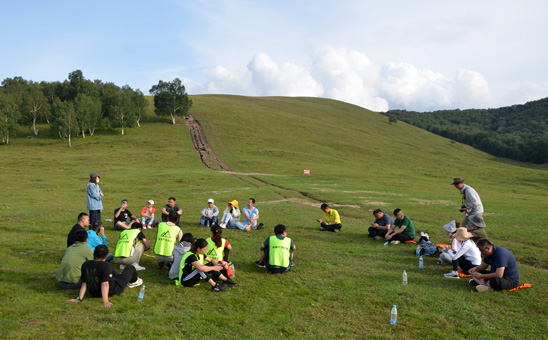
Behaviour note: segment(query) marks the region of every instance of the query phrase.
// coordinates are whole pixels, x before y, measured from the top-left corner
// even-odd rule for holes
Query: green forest
[[[494,109],[442,110],[433,112],[418,112],[402,110],[391,110],[385,113],[391,122],[400,120],[439,135],[474,147],[495,156],[507,158],[519,161],[541,164],[548,163],[548,97],[537,101],[532,101],[522,105],[516,105]]]

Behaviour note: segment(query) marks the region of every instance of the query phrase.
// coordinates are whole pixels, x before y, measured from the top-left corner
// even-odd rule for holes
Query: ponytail
[[[195,254],[197,253],[197,249],[207,247],[207,245],[208,245],[206,240],[202,238],[198,239],[194,239],[192,243],[192,245],[190,251]]]
[[[212,239],[214,242],[216,247],[219,248],[222,246],[222,229],[219,225],[215,225],[211,227]]]

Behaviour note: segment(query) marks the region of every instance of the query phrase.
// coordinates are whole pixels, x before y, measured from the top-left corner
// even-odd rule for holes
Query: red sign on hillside
[[[310,170],[303,170],[303,175],[310,175]]]

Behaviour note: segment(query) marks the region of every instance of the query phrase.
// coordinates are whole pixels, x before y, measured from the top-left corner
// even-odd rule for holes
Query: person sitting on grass
[[[167,204],[162,208],[162,221],[166,223],[169,219],[169,213],[173,211],[174,211],[178,214],[178,218],[176,222],[176,226],[180,226],[180,219],[183,212],[181,208],[176,204],[176,200],[175,197],[170,197]]]
[[[107,239],[105,234],[103,225],[101,221],[96,221],[90,228],[87,232],[88,236],[87,246],[89,246],[93,252],[98,245],[103,245],[107,246]],[[109,262],[115,257],[112,253],[109,253],[106,261]]]
[[[174,247],[173,252],[173,263],[170,269],[169,274],[169,280],[177,280],[179,277],[179,273],[180,269],[181,261],[185,253],[190,250],[194,239],[193,235],[190,233],[184,233],[180,243]]]
[[[383,239],[388,231],[393,225],[393,221],[391,217],[380,209],[376,209],[372,212],[375,217],[375,220],[368,229],[368,236],[374,238],[375,240],[379,240]]]
[[[226,238],[222,238],[222,228],[216,224],[215,226],[211,227],[211,237],[206,240],[208,244],[208,250],[205,255],[218,261],[222,261],[223,260],[228,262],[229,253],[232,247]]]
[[[218,224],[218,217],[219,211],[218,207],[214,204],[214,200],[211,198],[209,199],[208,200],[207,205],[201,212],[200,223],[200,227],[205,226],[210,227],[216,224]]]
[[[208,244],[206,240],[202,238],[193,241],[190,251],[186,252],[181,261],[179,277],[179,284],[185,287],[192,287],[198,283],[200,278],[208,282],[212,287],[212,292],[225,292],[227,287],[234,287],[239,285],[221,273],[224,269],[216,260],[204,255],[207,252]],[[213,262],[212,266],[204,265],[204,261]],[[220,280],[224,281],[220,284],[216,283],[215,280]]]
[[[255,262],[258,267],[262,268],[266,267],[268,271],[273,274],[288,272],[295,264],[293,260],[293,255],[296,247],[292,239],[288,238],[286,228],[283,224],[278,224],[274,229],[275,235],[268,237],[260,247],[261,252],[261,256],[260,260]]]
[[[138,271],[147,269],[139,265],[139,262],[144,252],[150,249],[150,245],[143,232],[142,231],[142,224],[137,222],[132,225],[132,229],[122,231],[115,249],[115,262],[120,264],[120,269],[124,269],[127,265],[133,265]]]
[[[505,248],[494,245],[486,239],[480,239],[476,244],[484,258],[480,265],[469,270],[473,277],[468,283],[476,287],[477,292],[484,292],[491,289],[496,290],[507,290],[515,288],[519,285],[519,273],[516,260],[513,254]],[[490,267],[489,271],[486,270]]]
[[[488,237],[487,233],[485,229],[486,228],[486,224],[484,220],[482,215],[478,214],[474,215],[472,215],[468,216],[468,225],[467,230],[471,233],[471,237],[472,241],[476,242],[483,238],[487,238]]]
[[[241,213],[239,209],[237,200],[232,200],[234,201],[229,202],[226,208],[223,213],[220,224],[221,228],[226,228],[233,229],[237,228],[243,230],[250,231],[243,223],[239,222]]]
[[[179,215],[174,211],[169,212],[169,222],[162,222],[158,224],[157,237],[154,249],[154,254],[159,261],[158,268],[162,269],[167,262],[169,268],[173,262],[173,250],[176,244],[179,244],[183,235],[182,231],[175,223],[177,220]]]
[[[149,200],[146,206],[142,208],[141,215],[141,222],[143,225],[143,229],[151,229],[154,225],[155,213],[156,209],[152,206],[155,204],[153,200]]]
[[[67,236],[67,248],[74,244],[76,242],[76,238],[75,236],[77,231],[80,230],[84,230],[85,232],[85,228],[88,228],[90,224],[90,220],[88,214],[87,214],[83,212],[78,215],[78,220],[76,224],[72,227]]]
[[[56,275],[57,282],[60,287],[66,289],[79,289],[81,286],[81,265],[87,260],[93,259],[93,253],[90,247],[86,245],[88,239],[88,235],[85,229],[81,229],[76,232],[75,238],[76,242],[66,249],[66,250]]]
[[[443,275],[448,278],[459,279],[458,269],[460,268],[464,274],[468,275],[471,268],[479,266],[481,263],[481,254],[475,243],[470,239],[472,235],[464,228],[457,228],[455,238],[460,242],[460,246],[458,250],[450,250],[446,253],[452,258],[453,270],[449,273]]]
[[[440,257],[437,263],[440,264],[453,264],[452,257],[447,253],[451,250],[454,254],[459,250],[461,243],[457,240],[455,236],[456,230],[460,227],[460,223],[454,220],[443,226],[444,230],[445,230],[450,240],[450,246],[447,246],[440,251]]]
[[[398,208],[394,210],[394,214],[396,218],[394,224],[385,236],[386,240],[393,244],[398,244],[402,242],[410,241],[415,239],[415,229],[413,224],[409,218],[405,215],[401,209]]]
[[[261,223],[257,225],[257,221],[259,218],[259,210],[254,206],[255,204],[255,199],[250,197],[247,203],[247,206],[243,208],[244,220],[244,224],[246,228],[255,229],[263,229],[263,223]]]
[[[133,223],[139,222],[135,216],[127,208],[129,202],[125,198],[121,202],[120,208],[115,209],[114,214],[114,230],[126,230],[131,229]],[[130,221],[127,221],[129,217]]]
[[[324,213],[324,222],[320,219],[317,220],[321,227],[320,231],[325,231],[338,232],[341,230],[342,226],[339,214],[337,210],[330,208],[328,204],[324,203],[321,205],[321,209]]]
[[[136,287],[142,284],[143,280],[138,277],[136,270],[133,266],[127,266],[121,274],[117,273],[106,259],[109,253],[106,245],[100,245],[95,248],[93,255],[93,260],[86,261],[81,268],[82,283],[78,297],[68,301],[73,302],[82,302],[87,290],[92,297],[102,297],[104,307],[109,308],[113,305],[109,300],[109,296],[120,295],[124,291],[126,286],[131,288]]]

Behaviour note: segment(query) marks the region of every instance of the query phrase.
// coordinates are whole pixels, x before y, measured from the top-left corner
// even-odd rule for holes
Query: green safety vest
[[[218,261],[222,261],[224,256],[224,252],[226,241],[223,237],[222,240],[222,246],[218,248],[216,247],[215,243],[212,239],[211,237],[206,240],[208,244],[208,249],[205,255],[209,257]]]
[[[130,229],[128,230],[124,230],[120,235],[120,237],[115,249],[114,257],[126,257],[124,258],[130,257],[133,248],[141,242],[136,238],[141,231],[138,229]]]
[[[154,249],[154,253],[158,255],[169,257],[171,256],[175,245],[176,240],[180,232],[180,228],[175,225],[169,225],[165,222],[161,222],[158,226],[157,237],[156,243]]]
[[[186,260],[189,256],[194,255],[196,255],[197,258],[199,263],[203,265],[204,263],[204,255],[202,254],[196,254],[192,253],[189,249],[183,256],[181,260],[181,264],[180,265],[178,278],[180,283],[182,280],[182,278],[183,270],[186,265]],[[194,265],[192,268],[195,269]]]
[[[272,266],[283,267],[287,268],[290,264],[290,256],[291,238],[285,237],[282,241],[276,236],[271,236],[269,240],[269,264]]]

